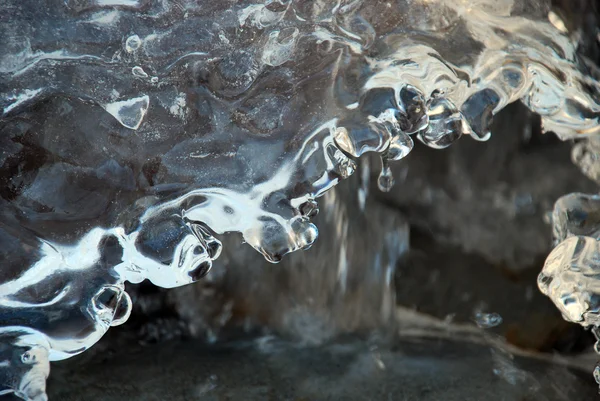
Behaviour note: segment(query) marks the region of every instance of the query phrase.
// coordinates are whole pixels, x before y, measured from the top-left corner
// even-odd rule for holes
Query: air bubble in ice
[[[142,78],[147,78],[148,76],[148,74],[144,71],[142,67],[138,66],[136,66],[132,68],[132,74],[135,76]]]
[[[137,35],[130,35],[126,40],[125,46],[125,50],[129,53],[132,53],[136,51],[141,45],[141,40],[139,36]]]
[[[104,105],[104,109],[116,119],[120,123],[125,127],[136,131],[141,125],[149,107],[149,96],[145,95],[140,97],[109,103]]]
[[[283,64],[292,58],[299,34],[299,30],[296,28],[290,28],[292,29],[281,31],[277,30],[273,31],[269,34],[267,42],[265,45],[262,56],[262,62],[270,66],[276,67]]]

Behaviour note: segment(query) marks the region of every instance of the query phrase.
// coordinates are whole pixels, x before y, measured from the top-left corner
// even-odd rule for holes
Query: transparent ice
[[[49,0],[38,2],[7,0],[2,3],[0,58],[0,349],[0,394],[12,393],[26,400],[46,400],[45,384],[50,362],[77,355],[96,343],[109,328],[127,321],[132,305],[123,283],[147,280],[166,289],[192,283],[206,274],[221,251],[220,234],[236,233],[272,263],[288,253],[311,246],[319,234],[311,219],[318,210],[317,199],[356,170],[356,159],[368,152],[380,154],[382,167],[378,183],[381,190],[389,190],[394,182],[390,165],[412,151],[414,138],[433,148],[445,148],[465,134],[481,142],[489,138],[492,117],[507,104],[519,100],[542,117],[543,128],[565,139],[598,133],[600,107],[594,97],[599,85],[579,70],[575,48],[545,1],[481,0],[342,0],[192,1],[164,2],[149,0]],[[584,311],[568,306],[567,315],[589,319]],[[589,242],[588,238],[574,237],[565,247]],[[564,264],[547,273],[561,275]]]
[[[474,316],[474,320],[478,327],[483,328],[490,328],[495,327],[502,324],[503,319],[499,314],[494,312],[490,313],[480,312],[476,312]]]
[[[538,285],[541,291],[551,299],[561,312],[565,320],[580,324],[585,327],[591,328],[598,340],[595,347],[596,352],[600,354],[600,338],[598,330],[600,326],[600,196],[575,193],[564,196],[556,202],[552,216],[554,240],[557,245],[547,258],[542,271],[538,277]],[[598,380],[599,367],[594,372],[594,377]]]

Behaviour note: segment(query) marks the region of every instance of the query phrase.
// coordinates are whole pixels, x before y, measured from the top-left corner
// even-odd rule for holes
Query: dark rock
[[[236,343],[208,348],[195,342],[169,343],[135,352],[119,352],[119,359],[88,361],[84,365],[74,360],[55,365],[49,381],[49,395],[51,399],[65,401],[116,401],[261,400],[405,400],[488,401],[515,400],[547,401],[592,399],[598,392],[590,374],[543,360],[511,356],[499,350],[490,350],[489,346],[442,340],[401,341],[391,349],[374,349],[361,342],[347,342],[313,348],[303,348],[266,337],[251,343]]]

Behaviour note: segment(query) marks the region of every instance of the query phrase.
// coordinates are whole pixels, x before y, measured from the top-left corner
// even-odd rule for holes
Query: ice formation
[[[565,320],[590,328],[595,335],[597,340],[595,351],[600,355],[600,196],[577,193],[573,193],[563,197],[556,202],[552,217],[554,241],[557,245],[547,258],[542,271],[538,277],[538,285],[541,291],[551,299],[561,312]],[[598,372],[600,368],[598,365],[594,371],[594,376],[598,382]]]
[[[464,134],[481,141],[489,139],[492,116],[509,103],[519,100],[542,117],[543,127],[565,139],[599,132],[600,107],[594,98],[598,84],[579,71],[574,46],[544,1],[499,0],[343,0],[191,1],[167,2],[148,0],[72,0],[37,3],[9,0],[3,6],[0,70],[0,264],[0,395],[12,393],[26,400],[44,401],[49,362],[67,358],[91,347],[110,327],[125,322],[131,310],[131,299],[124,290],[125,280],[136,284],[147,278],[156,285],[169,288],[194,282],[208,272],[222,245],[214,236],[235,232],[270,261],[277,262],[287,253],[311,247],[318,233],[310,218],[318,211],[316,199],[355,171],[357,158],[370,151],[381,155],[380,189],[387,190],[394,184],[389,163],[404,158],[413,147],[413,137],[433,148],[445,148]]]

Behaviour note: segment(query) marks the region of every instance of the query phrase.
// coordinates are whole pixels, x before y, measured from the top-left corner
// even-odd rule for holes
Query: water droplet
[[[494,312],[492,313],[477,312],[474,317],[475,322],[479,328],[491,328],[500,325],[503,321],[502,317],[499,314]]]
[[[294,234],[294,239],[297,248],[302,249],[307,249],[311,247],[316,240],[318,236],[318,230],[316,226],[310,222],[310,220],[306,217],[301,217],[293,220],[291,224],[292,229]]]
[[[125,50],[129,53],[132,53],[136,51],[141,45],[141,40],[139,36],[137,35],[130,35],[126,40],[125,46]]]
[[[377,181],[379,190],[383,192],[389,192],[393,187],[395,182],[390,166],[383,166]]]

